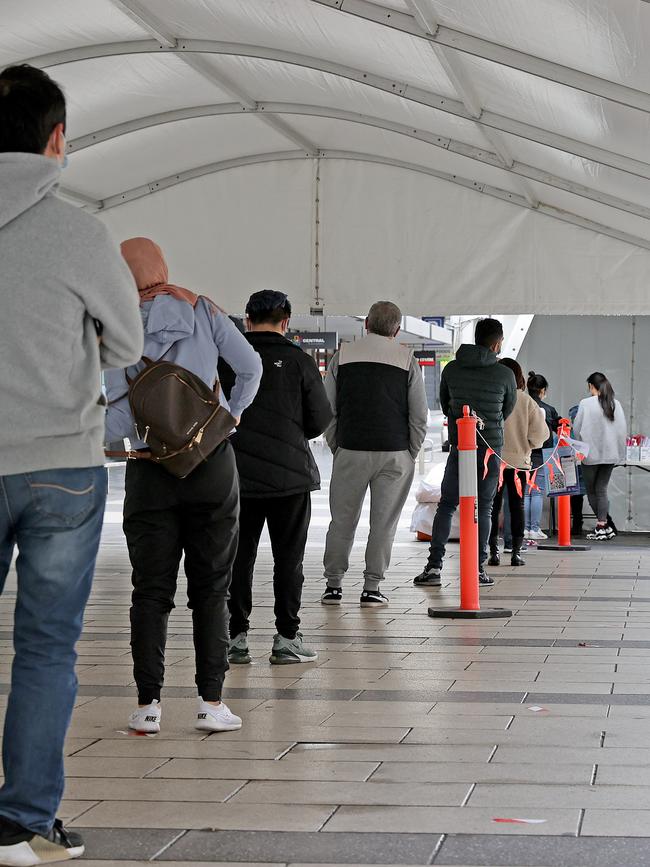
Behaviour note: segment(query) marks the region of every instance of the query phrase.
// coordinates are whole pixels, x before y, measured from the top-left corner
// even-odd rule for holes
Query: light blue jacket
[[[237,418],[252,402],[258,389],[262,373],[261,359],[249,343],[225,314],[213,309],[206,299],[200,298],[196,306],[168,295],[159,295],[140,307],[145,335],[144,356],[156,360],[165,355],[165,360],[179,365],[193,372],[212,388],[217,376],[217,362],[221,356],[235,372],[236,380],[228,402],[221,392],[221,404]],[[107,412],[105,442],[113,443],[128,437],[134,449],[146,446],[137,437],[126,394],[128,387],[124,370],[108,370],[105,374],[104,380],[109,407]],[[144,366],[140,364],[127,370],[132,378]],[[123,395],[122,399],[113,405],[109,403]]]

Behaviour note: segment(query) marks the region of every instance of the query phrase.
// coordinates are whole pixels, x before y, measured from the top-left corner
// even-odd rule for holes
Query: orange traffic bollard
[[[571,537],[571,504],[569,495],[557,496],[557,519],[558,539],[557,543],[548,542],[537,546],[539,550],[548,550],[585,551],[590,550],[590,546],[576,544],[572,544]],[[568,441],[564,438],[563,434],[571,429],[571,420],[564,418],[560,419],[558,433],[559,437],[558,442],[558,447],[564,447],[569,445]]]
[[[428,608],[428,615],[432,617],[441,617],[475,619],[512,617],[512,612],[505,609],[481,609],[479,598],[479,554],[477,454],[476,416],[471,415],[470,406],[463,406],[463,418],[457,419],[460,526],[460,608]]]

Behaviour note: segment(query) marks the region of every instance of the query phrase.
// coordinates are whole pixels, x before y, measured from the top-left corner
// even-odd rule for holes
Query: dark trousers
[[[259,542],[265,521],[268,527],[274,563],[273,580],[275,603],[274,609],[277,633],[290,640],[295,637],[300,624],[299,613],[304,579],[303,570],[303,561],[311,513],[311,500],[309,492],[282,497],[272,498],[242,498],[241,503],[239,543],[235,561],[229,602],[230,618],[230,636],[234,637],[242,632],[248,632],[252,603],[253,576]]]
[[[452,446],[448,458],[441,487],[441,496],[433,523],[428,567],[442,568],[446,545],[450,536],[452,517],[459,503],[459,480],[458,451],[456,446]],[[498,464],[496,458],[491,458],[488,467],[488,474],[484,480],[484,463],[486,448],[483,444],[477,450],[479,549],[479,563],[482,568],[487,558],[487,544],[491,523],[492,506],[498,479]]]
[[[604,524],[608,522],[609,514],[608,486],[615,466],[614,464],[598,464],[592,465],[582,464],[582,470],[589,503],[599,523]]]
[[[572,518],[572,533],[576,535],[582,533],[583,523],[583,505],[584,497],[581,493],[576,495],[572,495],[570,499]]]
[[[506,467],[503,478],[503,486],[495,493],[492,510],[492,523],[489,542],[491,550],[498,547],[498,536],[499,520],[504,494],[504,489],[507,489],[508,502],[510,511],[511,531],[513,547],[519,549],[524,537],[525,520],[524,507],[524,498],[519,496],[515,483],[516,470]],[[526,471],[518,471],[522,491],[524,495],[526,490]]]
[[[198,693],[207,701],[220,701],[225,672],[228,668],[227,597],[236,550],[239,508],[239,486],[234,454],[230,442],[223,442],[211,456],[185,479],[177,479],[160,466],[145,460],[130,461],[127,466],[125,487],[124,526],[132,568],[131,643],[139,704],[148,704],[160,697],[163,681],[168,618],[173,607],[180,561],[184,552],[188,599],[192,615]]]

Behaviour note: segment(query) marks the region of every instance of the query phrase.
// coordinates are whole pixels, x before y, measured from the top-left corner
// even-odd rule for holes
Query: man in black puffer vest
[[[329,364],[325,385],[335,416],[325,435],[334,456],[330,488],[331,521],[328,531],[324,556],[325,589],[320,601],[326,605],[342,605],[343,579],[349,568],[351,553],[366,494],[370,491],[369,530],[365,554],[364,584],[359,603],[362,608],[379,608],[389,604],[388,597],[379,589],[390,563],[393,543],[401,513],[412,484],[415,462],[426,435],[428,409],[422,372],[412,350],[397,340],[402,320],[401,310],[393,302],[379,301],[372,305],[366,319],[367,336],[351,343],[344,343]]]
[[[320,488],[320,476],[308,442],[326,429],[332,414],[320,373],[313,359],[285,337],[292,307],[285,293],[267,290],[252,294],[246,308],[247,339],[262,358],[263,376],[255,400],[242,415],[241,422],[232,438],[240,477],[241,503],[239,543],[230,590],[230,663],[247,663],[251,661],[247,640],[252,602],[253,575],[259,540],[266,521],[274,559],[275,618],[277,630],[270,659],[271,663],[280,664],[314,661],[318,655],[305,646],[298,628],[303,580],[302,566],[311,512],[310,492]],[[222,374],[222,384],[227,391],[227,374]]]
[[[517,397],[517,388],[514,375],[510,369],[498,363],[498,357],[503,341],[503,329],[501,323],[493,318],[478,321],[475,332],[475,344],[464,344],[459,347],[455,359],[444,368],[440,385],[440,405],[449,421],[449,439],[451,447],[441,487],[441,495],[432,529],[432,538],[427,566],[413,581],[416,586],[440,587],[445,548],[450,534],[452,517],[459,502],[458,440],[456,422],[463,414],[463,406],[468,405],[483,422],[483,429],[479,429],[477,457],[480,584],[487,585],[495,583],[484,571],[491,523],[492,505],[498,482],[498,462],[495,458],[489,462],[487,475],[484,479],[484,461],[488,445],[500,455],[504,441],[504,421],[514,409]]]

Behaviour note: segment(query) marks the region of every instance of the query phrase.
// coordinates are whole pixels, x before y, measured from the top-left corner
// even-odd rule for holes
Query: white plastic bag
[[[437,507],[437,503],[418,503],[413,511],[410,530],[414,533],[421,533],[430,536]],[[458,541],[460,533],[459,514],[457,509],[452,519],[452,524],[450,536],[450,541]]]
[[[418,503],[435,503],[439,502],[441,494],[441,485],[444,474],[446,463],[438,463],[433,466],[429,472],[420,482],[415,494],[415,498]]]

